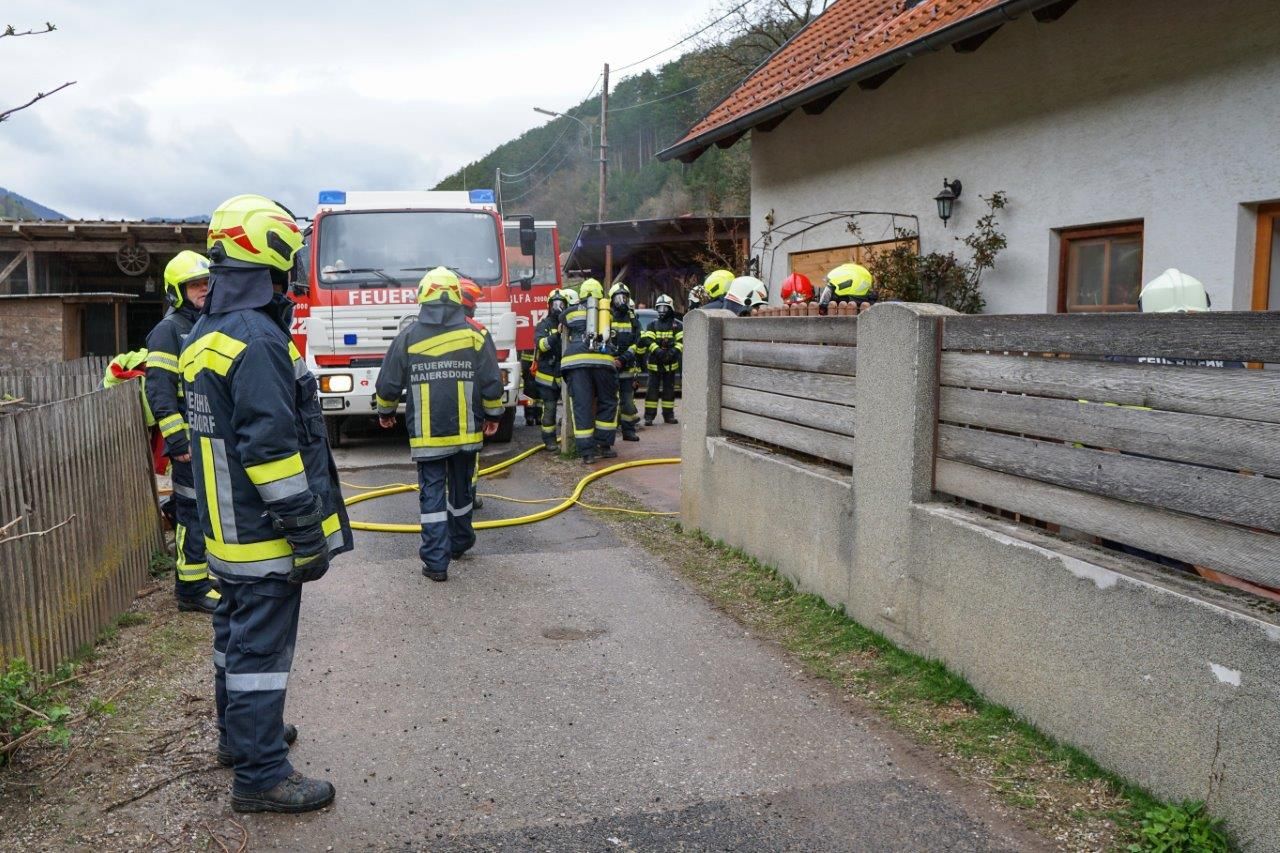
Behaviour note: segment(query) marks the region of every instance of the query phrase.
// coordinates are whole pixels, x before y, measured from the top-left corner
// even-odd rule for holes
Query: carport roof
[[[692,162],[713,144],[726,149],[750,130],[770,131],[799,107],[809,114],[819,114],[853,83],[864,89],[876,89],[912,58],[950,46],[959,52],[973,52],[1004,23],[1030,11],[1042,23],[1060,18],[1077,0],[837,0],[776,51],[686,133],[680,141],[657,154],[659,159]]]
[[[604,268],[606,246],[611,246],[614,269],[619,269],[638,256],[652,254],[655,261],[669,263],[677,258],[687,261],[706,248],[709,236],[720,243],[744,239],[748,233],[749,219],[744,216],[684,216],[664,219],[632,220],[584,224],[567,255],[563,268],[567,272],[573,270],[591,270],[598,276]]]

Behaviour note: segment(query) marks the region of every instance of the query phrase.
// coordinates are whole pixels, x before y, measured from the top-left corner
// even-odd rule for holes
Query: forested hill
[[[650,218],[695,214],[746,214],[749,200],[749,152],[746,140],[726,151],[714,147],[691,165],[657,161],[653,155],[676,141],[712,106],[740,81],[742,71],[726,67],[704,50],[683,55],[659,69],[611,82],[608,129],[609,161],[607,220]],[[461,189],[493,186],[496,168],[503,169],[503,207],[507,213],[526,213],[559,221],[562,249],[567,249],[583,222],[596,220],[598,192],[598,132],[601,95],[597,92],[565,112],[590,125],[591,143],[583,127],[569,118],[554,118],[508,142],[441,181],[435,189]],[[555,109],[560,104],[529,104]]]
[[[34,220],[39,219],[64,220],[68,218],[63,214],[39,204],[16,193],[0,187],[0,219]]]

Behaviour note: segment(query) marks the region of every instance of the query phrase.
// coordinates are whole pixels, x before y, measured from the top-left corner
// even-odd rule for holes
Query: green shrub
[[[1139,833],[1140,841],[1127,847],[1131,853],[1225,853],[1233,848],[1222,827],[1222,818],[1209,817],[1202,802],[1186,802],[1181,804],[1161,806],[1147,811],[1143,817]]]

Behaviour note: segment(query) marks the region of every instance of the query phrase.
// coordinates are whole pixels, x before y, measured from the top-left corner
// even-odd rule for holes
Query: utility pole
[[[501,167],[495,168],[495,176],[494,187],[499,215],[503,216],[502,197],[502,190]]]
[[[600,170],[599,177],[598,222],[604,222],[606,213],[608,152],[607,137],[607,124],[609,85],[609,64],[605,63],[603,69],[603,81],[601,99],[600,126]],[[605,248],[605,279],[604,284],[606,288],[610,286],[612,275],[612,246],[607,244]]]

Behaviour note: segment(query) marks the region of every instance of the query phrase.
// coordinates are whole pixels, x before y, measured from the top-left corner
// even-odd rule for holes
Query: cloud
[[[589,0],[561,0],[555,4],[498,0],[482,6],[437,0],[352,4],[346,0],[314,0],[303,7],[228,0],[217,7],[132,0],[90,4],[59,0],[24,0],[6,5],[4,23],[56,22],[55,34],[0,42],[0,104],[17,103],[66,79],[78,84],[0,124],[0,184],[76,217],[184,216],[205,213],[232,194],[249,191],[273,195],[301,214],[312,211],[319,188],[374,189],[428,188],[443,176],[544,120],[531,106],[569,107],[585,95],[604,60],[627,62],[684,36],[704,18],[711,1],[659,0],[611,8],[607,17]]]

